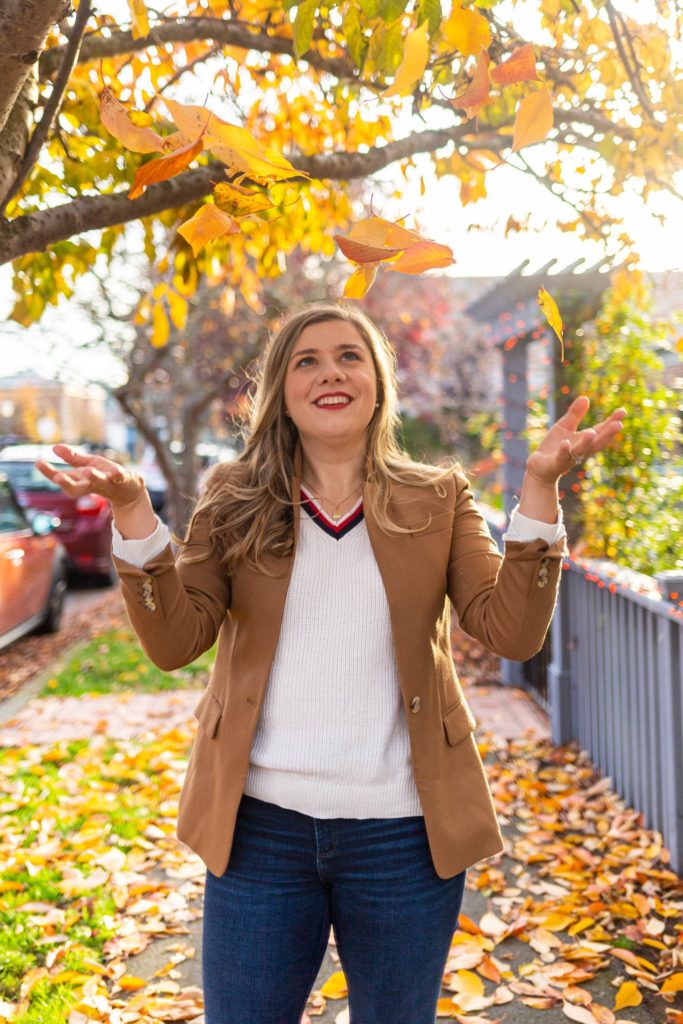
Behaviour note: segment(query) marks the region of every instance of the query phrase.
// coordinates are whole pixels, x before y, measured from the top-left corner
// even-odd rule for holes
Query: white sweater
[[[343,518],[347,531],[340,538],[330,535],[302,508],[300,533],[279,638],[252,747],[245,794],[319,818],[346,817],[350,818],[395,817],[423,814],[412,772],[408,731],[396,667],[387,599],[363,518],[358,519],[360,502]],[[169,530],[159,521],[154,534],[143,540],[123,540],[114,526],[113,553],[139,568],[166,546]],[[505,539],[529,540],[540,537],[551,543],[565,534],[561,512],[555,525],[526,518],[514,509]]]

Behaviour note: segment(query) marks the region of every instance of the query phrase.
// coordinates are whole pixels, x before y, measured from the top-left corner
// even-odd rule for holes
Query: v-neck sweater
[[[417,816],[423,813],[413,775],[408,730],[395,657],[387,597],[369,539],[360,501],[336,524],[325,515],[319,503],[303,490],[300,529],[279,637],[252,746],[244,794],[318,818],[361,818]],[[148,545],[159,545],[166,527],[142,541],[125,541],[114,527],[113,552],[132,562],[135,556],[153,557]],[[525,519],[536,536],[563,531],[561,510],[558,524],[538,524],[517,513],[517,519]]]

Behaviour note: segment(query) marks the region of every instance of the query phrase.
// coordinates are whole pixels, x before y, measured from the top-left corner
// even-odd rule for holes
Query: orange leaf
[[[642,1004],[642,995],[636,983],[632,981],[624,981],[621,985],[616,995],[615,1000],[614,1010],[617,1011],[627,1007],[634,1007]]]
[[[411,275],[419,274],[427,270],[449,266],[455,262],[452,251],[448,246],[428,240],[423,240],[413,245],[408,247],[396,261],[392,261],[388,266],[388,270]]]
[[[133,185],[128,195],[128,199],[134,199],[143,193],[148,185],[169,179],[185,169],[202,150],[203,146],[202,137],[175,151],[144,164],[136,173]]]
[[[476,935],[481,934],[481,930],[475,922],[464,913],[460,913],[458,920],[458,929],[470,934]]]
[[[660,990],[660,994],[670,993],[674,993],[683,991],[683,972],[676,972],[665,980]],[[638,958],[642,961],[642,958]]]
[[[108,88],[104,87],[99,95],[100,105],[100,117],[105,129],[128,149],[134,152],[142,153],[161,152],[165,147],[164,140],[159,134],[149,127],[139,127],[133,124],[127,110],[116,98]]]
[[[455,107],[464,109],[468,119],[478,114],[480,109],[488,102],[490,94],[490,82],[488,69],[489,59],[488,53],[484,51],[480,54],[472,80],[465,90],[456,96],[451,102]]]
[[[447,997],[439,997],[437,1005],[437,1018],[451,1018],[455,1019],[458,1013],[460,1012],[457,1004]]]
[[[398,248],[388,248],[369,245],[355,240],[347,236],[333,235],[334,239],[345,256],[356,263],[375,263],[389,259],[399,254],[402,250]]]
[[[215,204],[209,203],[204,205],[189,219],[179,226],[178,233],[192,246],[193,254],[196,256],[203,246],[213,240],[226,234],[239,233],[239,226],[232,216],[220,209]]]
[[[520,102],[515,119],[512,150],[517,151],[524,147],[542,141],[546,138],[553,126],[553,111],[551,98],[548,90],[542,89],[527,96]]]
[[[528,80],[538,80],[539,77],[536,72],[536,63],[533,45],[529,43],[515,50],[505,62],[493,68],[490,73],[491,81],[500,86],[505,86]]]

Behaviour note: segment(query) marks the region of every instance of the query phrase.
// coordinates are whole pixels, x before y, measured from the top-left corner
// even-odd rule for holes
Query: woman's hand
[[[130,472],[116,463],[100,455],[83,455],[76,452],[68,445],[60,443],[52,446],[56,455],[75,468],[71,470],[60,470],[41,460],[35,462],[36,468],[44,475],[56,484],[69,496],[75,498],[91,493],[95,493],[109,500],[114,509],[132,506],[145,495],[145,486],[143,478],[138,474]]]
[[[572,403],[566,412],[551,428],[539,446],[527,459],[526,471],[543,485],[554,485],[560,477],[586,458],[607,447],[621,429],[626,410],[622,408],[615,410],[609,417],[592,428],[578,429],[579,423],[589,408],[590,400],[586,395],[580,395]]]

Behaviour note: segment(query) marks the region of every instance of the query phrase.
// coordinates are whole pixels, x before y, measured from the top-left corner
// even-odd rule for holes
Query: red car
[[[0,472],[0,648],[6,647],[20,637],[34,630],[53,632],[59,628],[66,589],[66,551],[53,532],[56,520],[42,512],[25,512],[17,502],[6,476]]]
[[[112,516],[110,502],[95,493],[75,499],[68,496],[37,469],[34,463],[39,459],[59,468],[71,468],[56,456],[49,445],[21,445],[9,446],[0,451],[0,471],[9,478],[21,506],[46,512],[59,518],[60,523],[55,532],[66,548],[69,568],[91,575],[100,582],[114,582],[115,574],[111,557],[111,530]],[[83,451],[76,446],[75,451]]]

